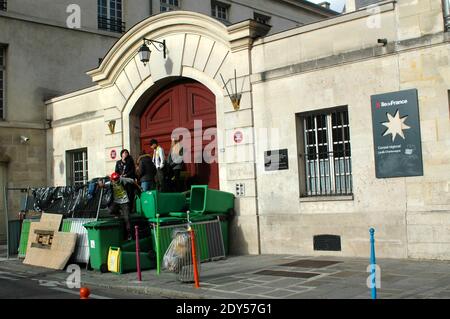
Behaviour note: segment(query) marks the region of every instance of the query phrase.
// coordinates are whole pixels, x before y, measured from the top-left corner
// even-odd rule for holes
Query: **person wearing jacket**
[[[117,173],[121,176],[130,178],[135,179],[136,177],[136,170],[133,158],[132,157],[127,149],[123,149],[120,153],[121,159],[116,162],[115,171]]]
[[[130,216],[130,205],[129,207],[130,200],[127,193],[126,186],[128,185],[132,186],[139,188],[139,186],[134,179],[120,176],[117,172],[113,172],[110,177],[110,181],[105,183],[102,179],[98,181],[98,186],[102,188],[103,187],[111,187],[113,197],[111,205],[108,207],[111,214],[118,216],[122,215],[124,219],[126,227],[128,239],[131,239],[132,237],[129,214]]]
[[[151,148],[154,150],[152,160],[156,168],[156,189],[160,191],[164,191],[165,189],[164,176],[163,170],[165,163],[165,158],[164,151],[162,147],[158,145],[158,143],[156,139],[151,139],[150,143]]]
[[[132,157],[127,149],[123,149],[120,153],[121,159],[116,162],[115,171],[117,173],[122,177],[130,178],[134,180],[137,178],[136,173],[136,169],[134,161]],[[129,207],[130,205],[130,211],[133,211],[134,203],[134,199],[136,195],[135,188],[130,185],[125,186],[127,193],[129,199],[130,197]]]
[[[145,153],[138,157],[137,161],[138,171],[139,178],[142,190],[146,191],[154,189],[155,183],[156,168],[154,164],[150,155]]]

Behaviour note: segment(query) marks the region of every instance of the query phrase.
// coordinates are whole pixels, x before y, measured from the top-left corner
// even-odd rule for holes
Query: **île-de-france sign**
[[[418,102],[418,95],[416,89],[395,92],[375,95],[371,96],[372,119],[375,160],[376,177],[380,178],[418,176],[423,176],[423,169],[420,126]]]

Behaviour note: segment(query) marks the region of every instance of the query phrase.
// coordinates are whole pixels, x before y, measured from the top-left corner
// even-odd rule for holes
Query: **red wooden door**
[[[191,159],[190,163],[185,163],[184,168],[186,175],[190,176],[195,184],[206,184],[211,188],[219,189],[219,176],[217,160],[210,164],[205,162],[198,149],[196,155],[194,152],[194,120],[201,120],[202,131],[200,135],[202,136],[202,143],[201,152],[203,153],[205,146],[211,143],[214,150],[212,153],[217,158],[217,143],[215,135],[212,139],[203,139],[203,135],[205,130],[216,127],[216,115],[215,96],[210,90],[198,82],[188,81],[182,81],[170,85],[154,97],[144,112],[141,116],[141,149],[148,153],[152,154],[149,143],[152,138],[157,139],[159,144],[164,150],[167,159],[170,148],[172,131],[177,128],[185,128],[190,131],[191,139]],[[194,156],[201,158],[201,163],[195,163]]]

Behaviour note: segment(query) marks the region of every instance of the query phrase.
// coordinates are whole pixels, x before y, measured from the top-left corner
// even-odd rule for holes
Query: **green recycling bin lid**
[[[107,220],[102,220],[90,222],[83,225],[85,228],[90,229],[108,228],[112,227],[116,227],[121,226],[122,222],[122,220],[120,219],[109,219]]]

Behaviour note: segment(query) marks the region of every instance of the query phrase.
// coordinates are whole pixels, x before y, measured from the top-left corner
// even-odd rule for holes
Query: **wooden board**
[[[54,269],[64,269],[64,268],[75,249],[77,234],[73,233],[58,232],[61,223],[62,215],[56,214],[49,214],[43,213],[40,222],[31,223],[30,227],[27,253],[23,264],[26,264]]]

